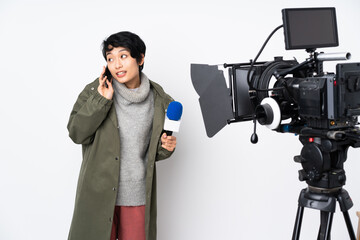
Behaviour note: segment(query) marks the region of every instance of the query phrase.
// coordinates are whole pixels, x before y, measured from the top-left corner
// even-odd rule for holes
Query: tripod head
[[[351,240],[355,240],[355,235],[352,226],[348,211],[353,205],[353,203],[347,191],[343,187],[346,182],[346,177],[344,167],[344,162],[346,161],[348,148],[351,146],[356,148],[360,146],[360,129],[353,127],[334,131],[330,130],[314,129],[306,127],[299,130],[299,139],[303,146],[300,155],[294,157],[295,162],[301,163],[303,169],[299,170],[299,180],[307,183],[308,187],[300,192],[298,203],[298,210],[294,227],[293,236],[292,240],[298,240],[300,236],[300,232],[303,213],[305,207],[320,210],[321,221],[317,240],[326,240],[330,239],[330,234],[332,221],[336,206],[336,202],[339,202],[340,208],[343,213],[345,221],[349,234]]]
[[[349,147],[360,147],[360,129],[352,127],[341,131],[320,130],[309,128],[303,128],[300,132],[299,140],[303,145],[300,155],[294,157],[295,162],[301,163],[303,169],[299,170],[299,181],[305,181],[311,188],[317,188],[329,191],[330,190],[340,188],[345,185],[346,179],[344,164],[347,158],[347,152]]]

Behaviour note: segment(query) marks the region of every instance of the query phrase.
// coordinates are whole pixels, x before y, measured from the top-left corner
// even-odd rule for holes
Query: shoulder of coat
[[[151,80],[150,79],[150,83],[154,91],[156,91],[157,94],[163,98],[168,102],[174,101],[172,97],[170,95],[166,94],[162,87],[157,83]]]
[[[96,78],[96,79],[87,85],[86,87],[90,89],[90,90],[94,90],[97,89],[97,88],[99,84],[99,78]],[[92,89],[93,88],[95,89]]]
[[[91,82],[86,85],[83,91],[93,91],[97,90],[99,84],[99,80],[98,78],[96,79],[95,80]]]
[[[87,84],[84,88],[79,95],[79,98],[87,99],[90,95],[94,94],[95,90],[96,92],[99,84],[99,82],[98,78],[92,82]]]

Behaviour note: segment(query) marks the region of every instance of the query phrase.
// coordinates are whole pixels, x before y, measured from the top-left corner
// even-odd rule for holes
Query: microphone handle
[[[163,129],[163,133],[166,133],[167,136],[172,136],[173,131],[172,133],[172,131],[164,130]]]

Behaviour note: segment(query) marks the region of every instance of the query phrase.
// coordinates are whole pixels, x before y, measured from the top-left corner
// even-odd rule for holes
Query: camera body
[[[336,69],[336,74],[324,74],[321,76],[317,76],[301,78],[291,78],[287,83],[287,87],[292,93],[292,97],[298,109],[298,113],[299,117],[305,120],[307,126],[317,129],[339,129],[353,127],[357,124],[357,117],[360,113],[360,87],[357,85],[360,84],[360,63],[349,63],[347,64],[337,64]]]
[[[252,121],[256,120],[262,125],[279,132],[292,132],[300,134],[304,128],[325,132],[335,131],[354,128],[358,123],[358,117],[360,113],[360,63],[338,63],[334,73],[327,73],[323,71],[323,62],[328,61],[338,61],[350,59],[351,53],[332,53],[316,52],[316,48],[339,46],[335,8],[291,8],[282,10],[283,24],[275,29],[267,39],[255,58],[249,62],[222,65],[228,71],[229,81],[227,85],[225,78],[226,73],[216,65],[196,64],[191,64],[191,78],[195,89],[200,96],[199,100],[207,135],[212,137],[228,124],[235,122]],[[280,28],[284,28],[285,44],[285,50],[304,49],[309,53],[309,57],[304,61],[300,63],[296,60],[285,60],[281,57],[275,57],[273,61],[259,62],[257,60],[268,41],[275,32]]]
[[[314,60],[300,68],[288,72],[287,70],[299,65],[294,61],[285,61],[280,58],[276,58],[275,61],[256,66],[253,71],[250,83],[256,91],[251,94],[251,89],[249,89],[252,106],[248,113],[248,118],[255,115],[257,118],[266,117],[262,111],[257,110],[263,99],[269,97],[275,99],[279,106],[281,114],[281,120],[285,120],[291,118],[291,122],[287,126],[288,131],[304,126],[316,129],[327,129],[332,130],[353,127],[358,123],[357,116],[360,115],[360,63],[348,63],[336,65],[336,74],[332,73],[324,73],[318,70],[322,62]],[[258,91],[264,89],[269,89],[272,78],[282,72],[286,72],[286,75],[292,74],[291,77],[278,76],[271,91]],[[232,72],[246,71],[249,66],[233,66]],[[241,111],[235,118],[241,121],[245,117]],[[232,82],[238,76],[232,74]],[[279,132],[285,129],[277,128]],[[244,81],[244,79],[238,79],[238,81]],[[237,109],[244,109],[241,106]],[[237,105],[241,104],[237,101]]]

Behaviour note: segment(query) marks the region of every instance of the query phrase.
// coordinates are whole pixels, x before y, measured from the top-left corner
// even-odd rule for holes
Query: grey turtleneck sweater
[[[113,80],[114,94],[114,100],[117,117],[119,123],[120,143],[120,174],[118,194],[116,204],[122,206],[136,206],[145,205],[146,201],[145,192],[145,177],[147,161],[147,154],[150,141],[154,111],[154,98],[153,93],[150,88],[150,82],[146,75],[142,73],[140,87],[136,89],[129,89],[123,84]]]

